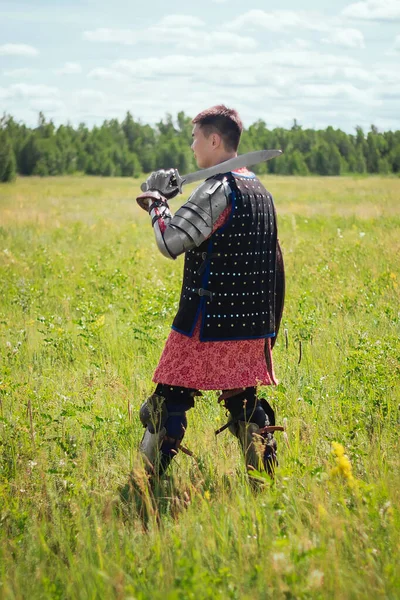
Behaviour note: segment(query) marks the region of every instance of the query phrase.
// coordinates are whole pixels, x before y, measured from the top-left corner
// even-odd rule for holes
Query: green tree
[[[95,175],[134,176],[161,168],[177,167],[182,174],[196,169],[191,147],[192,119],[181,110],[175,120],[169,113],[154,127],[135,120],[129,111],[121,123],[116,119],[107,120],[91,129],[81,123],[76,129],[69,124],[57,127],[40,112],[37,125],[34,129],[16,121],[9,115],[4,115],[0,120],[0,131],[8,135],[14,155],[10,163],[10,174],[16,161],[17,172],[26,175],[38,174],[43,176],[67,173],[82,172]],[[284,151],[284,157],[254,166],[254,171],[259,175],[270,173],[305,175],[310,172],[325,175],[337,175],[349,172],[400,173],[400,131],[379,132],[373,125],[367,134],[358,126],[353,135],[331,127],[321,130],[304,129],[295,119],[290,129],[281,128],[269,129],[264,120],[258,120],[243,131],[239,152],[244,153],[265,148],[278,148]],[[3,144],[3,155],[10,149]]]
[[[11,141],[7,133],[0,130],[0,182],[10,182],[14,180],[16,176],[16,160],[14,151],[12,145]]]
[[[332,142],[328,143],[324,141],[320,141],[318,145],[312,150],[310,158],[311,171],[315,172],[321,175],[340,175],[341,169],[341,157],[338,149]]]
[[[285,153],[283,155],[276,159],[277,164],[275,166],[275,174],[282,175],[289,175],[290,173],[290,159],[289,155]]]
[[[400,141],[397,146],[396,146],[391,150],[389,160],[390,158],[391,167],[393,172],[396,173],[400,173]]]
[[[309,170],[304,156],[299,150],[295,150],[290,153],[289,159],[289,173],[295,175],[309,175]]]
[[[371,125],[371,130],[367,136],[367,147],[366,152],[367,170],[371,173],[379,173],[381,168],[385,170],[387,161],[381,162],[382,160],[387,158],[388,150],[387,141],[382,134],[379,133],[377,128],[373,125]]]
[[[383,174],[387,174],[391,173],[392,170],[388,158],[384,157],[385,158],[380,158],[378,162],[378,173]]]
[[[138,177],[141,172],[141,165],[137,155],[133,152],[129,152],[124,154],[123,165],[122,163],[121,175],[125,177]]]

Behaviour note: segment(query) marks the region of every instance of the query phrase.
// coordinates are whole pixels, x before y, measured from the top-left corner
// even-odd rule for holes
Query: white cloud
[[[400,72],[396,65],[390,65],[379,63],[374,65],[374,70],[375,72],[386,89],[400,83]]]
[[[137,23],[131,28],[112,29],[113,22],[107,22],[109,28],[96,29],[98,22],[86,27],[94,30],[84,32],[85,39],[118,45],[122,58],[132,56],[132,60],[97,60],[87,74],[88,89],[78,90],[73,79],[54,80],[54,69],[48,68],[39,74],[44,77],[47,72],[49,80],[41,80],[52,85],[52,79],[64,87],[62,91],[46,91],[40,85],[38,90],[20,87],[34,79],[24,79],[23,70],[19,79],[1,81],[5,87],[0,89],[1,107],[19,118],[35,120],[38,110],[46,110],[57,123],[69,120],[77,124],[82,120],[91,126],[112,117],[121,119],[129,109],[136,118],[155,124],[167,112],[174,114],[183,109],[190,116],[215,103],[225,103],[238,109],[247,125],[262,117],[271,126],[290,126],[295,117],[303,126],[326,126],[329,124],[351,130],[356,123],[368,128],[369,124],[391,118],[391,128],[400,126],[397,107],[400,87],[400,69],[398,73],[395,59],[385,63],[385,55],[377,52],[368,57],[369,47],[363,52],[353,52],[363,47],[364,39],[357,26],[344,18],[302,11],[249,11],[243,14],[231,12],[231,21],[218,31],[216,26],[207,26],[200,19],[171,14],[143,30]],[[78,73],[80,67],[63,65],[62,58],[58,72]],[[19,87],[7,87],[8,83],[20,82]],[[400,36],[395,41],[400,51]],[[389,40],[393,54],[393,40]],[[271,36],[268,31],[279,33]]]
[[[354,66],[352,67],[345,67],[343,70],[343,74],[344,78],[349,80],[353,82],[365,83],[366,84],[379,83],[379,76],[375,73],[373,69],[368,70],[361,67]]]
[[[382,100],[383,79],[379,76],[380,67],[363,68],[359,61],[347,56],[301,49],[297,46],[272,55],[268,52],[253,53],[251,65],[246,54],[225,52],[202,56],[178,54],[151,58],[115,61],[109,69],[110,73],[123,75],[125,79],[120,97],[106,103],[107,110],[116,109],[122,106],[153,122],[167,110],[172,113],[182,109],[192,115],[206,106],[221,102],[236,107],[244,116],[248,123],[260,117],[274,124],[289,124],[295,116],[312,126],[314,121],[309,122],[318,113],[318,119],[328,125],[330,117],[327,113],[332,106],[336,115],[333,124],[343,125],[344,121],[350,125],[361,122],[360,114],[367,114],[367,124],[373,121],[378,110],[383,113]],[[155,98],[152,91],[156,80],[159,85],[164,79],[170,83]],[[391,71],[385,76],[395,78],[400,82],[400,76]],[[171,86],[174,90],[174,98],[168,93]],[[189,85],[191,92],[190,96],[186,93]],[[225,74],[221,81],[221,71]]]
[[[300,85],[298,89],[298,93],[301,98],[328,99],[346,101],[350,100],[359,104],[374,105],[379,104],[375,93],[371,91],[367,94],[350,83],[330,83],[316,85],[312,84],[304,85]]]
[[[309,40],[305,40],[300,38],[295,38],[293,42],[293,45],[300,49],[303,49],[310,48],[312,44],[311,43]]]
[[[0,88],[0,98],[17,100],[21,99],[42,98],[53,97],[59,95],[59,89],[45,85],[34,85],[22,83],[11,84],[8,88]]]
[[[83,31],[83,39],[93,42],[116,43],[130,45],[138,43],[142,38],[141,32],[127,29],[119,29],[100,28],[90,31]]]
[[[400,20],[400,0],[364,0],[362,1],[351,4],[343,9],[342,14],[343,16],[355,19],[368,20],[391,20],[393,19]]]
[[[79,63],[71,62],[66,62],[62,68],[58,69],[55,70],[56,73],[61,75],[78,74],[82,73],[82,68],[80,64]]]
[[[364,37],[361,31],[356,29],[348,28],[337,28],[332,30],[328,37],[321,40],[325,43],[331,44],[333,45],[351,48],[365,48]]]
[[[94,30],[88,30],[83,32],[83,39],[94,42],[113,43],[124,45],[134,45],[140,43],[145,43],[154,44],[154,40],[167,38],[169,43],[179,44],[182,37],[186,39],[198,36],[198,29],[204,27],[205,23],[197,17],[184,15],[169,15],[164,17],[157,23],[145,29],[126,29],[104,28],[98,28]]]
[[[105,68],[95,68],[88,73],[88,78],[93,79],[104,80],[119,81],[119,82],[123,81],[127,81],[128,77],[124,74],[114,70]]]
[[[0,55],[7,56],[26,56],[33,57],[39,54],[38,50],[32,46],[24,44],[4,44],[0,46]]]
[[[88,89],[80,89],[75,95],[75,97],[79,100],[86,100],[100,102],[104,102],[107,100],[107,96],[105,93],[98,90]]]
[[[65,104],[62,100],[51,98],[32,98],[29,103],[30,108],[36,111],[42,111],[46,113],[46,114],[51,113],[57,113],[65,108]]]
[[[177,38],[177,49],[197,50],[203,47],[210,51],[211,50],[220,48],[225,49],[231,48],[237,50],[254,50],[258,45],[256,40],[247,36],[240,36],[231,32],[225,31],[218,31],[209,33],[195,32],[198,34],[194,36],[194,32],[185,39],[181,39]]]
[[[349,71],[347,79],[344,71],[362,67],[329,64],[324,70],[321,59],[320,64],[308,69],[298,69],[265,63],[259,72],[257,63],[249,74],[249,65],[242,61],[236,70],[234,63],[226,74],[226,86],[222,87],[217,71],[210,71],[209,66],[198,74],[192,74],[188,77],[175,77],[168,79],[168,85],[163,85],[163,80],[157,77],[158,93],[154,95],[154,80],[149,78],[137,79],[129,78],[121,84],[107,85],[104,94],[94,89],[63,92],[62,96],[44,99],[43,104],[39,99],[3,102],[4,108],[15,116],[35,123],[38,111],[44,106],[56,123],[71,121],[75,124],[84,121],[90,126],[115,117],[121,120],[128,110],[137,118],[154,125],[167,111],[174,115],[182,109],[189,115],[194,115],[206,107],[218,103],[224,103],[237,109],[247,126],[261,117],[271,126],[291,126],[294,117],[305,127],[325,127],[330,124],[352,131],[356,123],[366,127],[391,115],[391,123],[384,128],[400,127],[397,108],[399,99],[391,96],[383,101],[383,86],[380,79],[376,79],[380,69],[378,64],[373,68],[374,76],[370,83],[354,81]],[[392,71],[385,76],[388,80],[397,78],[396,91],[400,89],[400,75]],[[244,85],[237,86],[237,78],[244,79]],[[224,65],[228,65],[229,53],[222,61]],[[223,55],[217,54],[214,58],[219,62]],[[191,93],[186,93],[190,85]],[[171,96],[171,86],[175,91]],[[322,79],[325,70],[326,80]]]
[[[38,72],[38,70],[36,69],[24,68],[19,68],[15,69],[7,70],[3,71],[3,75],[7,77],[16,78],[28,77]]]
[[[204,21],[199,18],[193,16],[187,15],[167,15],[161,19],[158,25],[166,28],[170,27],[174,28],[178,27],[200,27],[205,25]]]
[[[400,51],[400,35],[397,35],[395,39],[394,46],[394,50],[399,51]]]
[[[312,48],[313,44],[310,40],[306,40],[301,38],[291,38],[290,41],[283,40],[279,46],[279,52],[284,51],[294,52],[307,50]]]
[[[329,31],[329,24],[318,14],[310,12],[304,12],[287,10],[265,11],[258,9],[253,9],[225,23],[222,28],[234,31],[263,29],[273,32],[284,32],[291,28],[319,31]]]
[[[190,78],[192,77],[206,81],[216,72],[215,65],[218,65],[217,76],[222,85],[228,72],[236,77],[236,83],[240,82],[243,86],[249,76],[254,77],[256,82],[269,81],[272,76],[277,75],[281,77],[287,72],[291,77],[297,73],[296,77],[302,77],[306,74],[318,71],[324,74],[328,67],[359,67],[359,62],[351,57],[296,49],[290,50],[283,50],[276,53],[264,52],[252,53],[250,64],[248,54],[238,53],[222,53],[199,56],[180,54],[130,60],[118,60],[112,65],[113,69],[128,74],[135,79],[154,79],[162,77]],[[221,81],[221,71],[224,75]],[[289,76],[286,82],[290,84]]]
[[[398,84],[388,88],[385,90],[384,95],[385,98],[389,98],[400,99],[400,83],[398,83]]]
[[[199,29],[201,22],[197,23],[198,28],[192,28],[188,26],[175,26],[166,24],[168,18],[165,18],[159,23],[145,30],[140,31],[131,29],[112,29],[102,28],[91,31],[84,31],[83,36],[87,41],[119,44],[126,45],[131,45],[147,43],[152,44],[154,39],[165,39],[167,35],[170,45],[175,45],[177,49],[194,50],[198,51],[205,48],[209,51],[220,48],[231,48],[237,50],[252,50],[256,48],[258,44],[256,40],[248,36],[241,36],[228,31],[221,31],[209,32]]]

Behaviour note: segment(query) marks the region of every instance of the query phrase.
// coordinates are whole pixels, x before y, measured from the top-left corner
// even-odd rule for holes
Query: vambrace
[[[160,251],[166,258],[174,259],[177,257],[171,253],[167,245],[165,238],[165,234],[169,226],[169,224],[172,218],[172,215],[167,203],[155,202],[149,207],[149,213],[151,217],[157,245]]]
[[[152,218],[152,222],[155,232],[156,241],[159,249],[164,256],[174,259],[181,254],[201,245],[212,233],[214,224],[225,209],[229,204],[230,188],[226,182],[211,178],[201,184],[192,194],[184,205],[173,216],[166,202],[155,201],[150,207],[149,212]]]

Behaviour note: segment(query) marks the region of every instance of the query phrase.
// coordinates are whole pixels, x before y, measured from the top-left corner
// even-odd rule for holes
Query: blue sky
[[[168,112],[175,115],[180,109],[193,116],[206,107],[219,103],[237,108],[247,126],[261,117],[270,126],[290,126],[294,118],[305,127],[335,126],[351,132],[357,124],[367,129],[372,123],[383,130],[400,128],[400,0],[336,0],[270,1],[204,0],[193,5],[179,0],[137,3],[125,0],[41,0],[21,1],[0,0],[0,113],[6,112],[33,126],[40,109],[57,124],[64,122],[95,124],[114,117],[122,118],[128,110],[138,119],[154,124]]]

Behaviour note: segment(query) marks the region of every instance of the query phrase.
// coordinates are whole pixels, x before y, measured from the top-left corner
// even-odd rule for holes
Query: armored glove
[[[167,170],[162,170],[156,171],[151,174],[146,181],[147,189],[153,191],[157,191],[161,193],[165,198],[170,199],[176,196],[179,192],[179,188],[177,184],[176,177],[177,171],[174,169]]]
[[[176,181],[176,169],[170,169],[168,170],[161,170],[153,172],[146,180],[147,191],[143,192],[137,199],[138,204],[147,211],[152,200],[161,200],[170,199],[176,196],[180,191]]]

